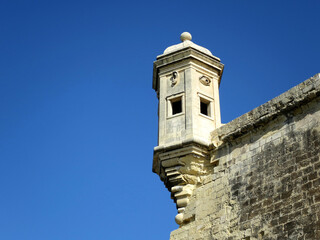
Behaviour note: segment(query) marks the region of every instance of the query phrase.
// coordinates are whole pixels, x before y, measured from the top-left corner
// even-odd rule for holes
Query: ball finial
[[[181,41],[183,42],[187,40],[191,41],[192,37],[190,33],[188,32],[183,32],[180,37]]]

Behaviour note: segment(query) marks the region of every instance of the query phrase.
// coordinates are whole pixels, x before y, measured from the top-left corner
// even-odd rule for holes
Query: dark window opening
[[[172,115],[174,115],[182,112],[182,102],[180,98],[179,100],[177,100],[171,103],[172,105]]]
[[[206,103],[202,101],[200,103],[200,110],[201,114],[203,114],[207,116],[209,116],[209,103]]]

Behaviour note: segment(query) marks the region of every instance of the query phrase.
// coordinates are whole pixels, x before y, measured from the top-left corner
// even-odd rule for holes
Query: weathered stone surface
[[[217,147],[211,151],[211,162],[218,164],[211,175],[200,185],[196,188],[185,211],[185,215],[190,214],[194,216],[194,221],[184,225],[171,233],[171,240],[192,239],[307,239],[319,239],[320,223],[320,113],[319,74],[318,74],[278,97],[214,131],[213,135],[218,141]],[[284,99],[291,99],[284,105],[280,104]]]
[[[320,72],[314,76],[308,79],[297,86],[291,89],[277,97],[262,105],[245,114],[215,130],[212,134],[213,140],[217,145],[221,141],[225,142],[230,139],[235,138],[261,126],[275,118],[279,115],[285,115],[293,109],[298,108],[302,105],[309,102],[320,95],[320,86],[319,82],[320,76]]]

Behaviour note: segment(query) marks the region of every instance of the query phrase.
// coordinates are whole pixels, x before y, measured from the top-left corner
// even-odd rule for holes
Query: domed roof
[[[207,49],[196,44],[191,41],[192,37],[190,33],[186,32],[182,33],[180,38],[182,42],[182,43],[171,46],[165,49],[164,53],[162,54],[165,55],[174,52],[178,51],[185,48],[191,47],[195,49],[208,55],[213,56],[211,52]]]

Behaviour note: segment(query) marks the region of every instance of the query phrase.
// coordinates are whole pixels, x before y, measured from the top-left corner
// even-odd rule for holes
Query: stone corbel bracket
[[[209,153],[207,147],[196,145],[191,145],[165,151],[164,149],[160,152],[155,152],[154,157],[155,157],[154,161],[159,164],[155,172],[158,174],[165,185],[171,193],[171,197],[176,204],[178,212],[175,218],[177,224],[179,225],[188,223],[190,219],[185,217],[185,210],[196,186],[202,182],[204,177],[207,176],[211,168],[207,166],[210,166]]]

